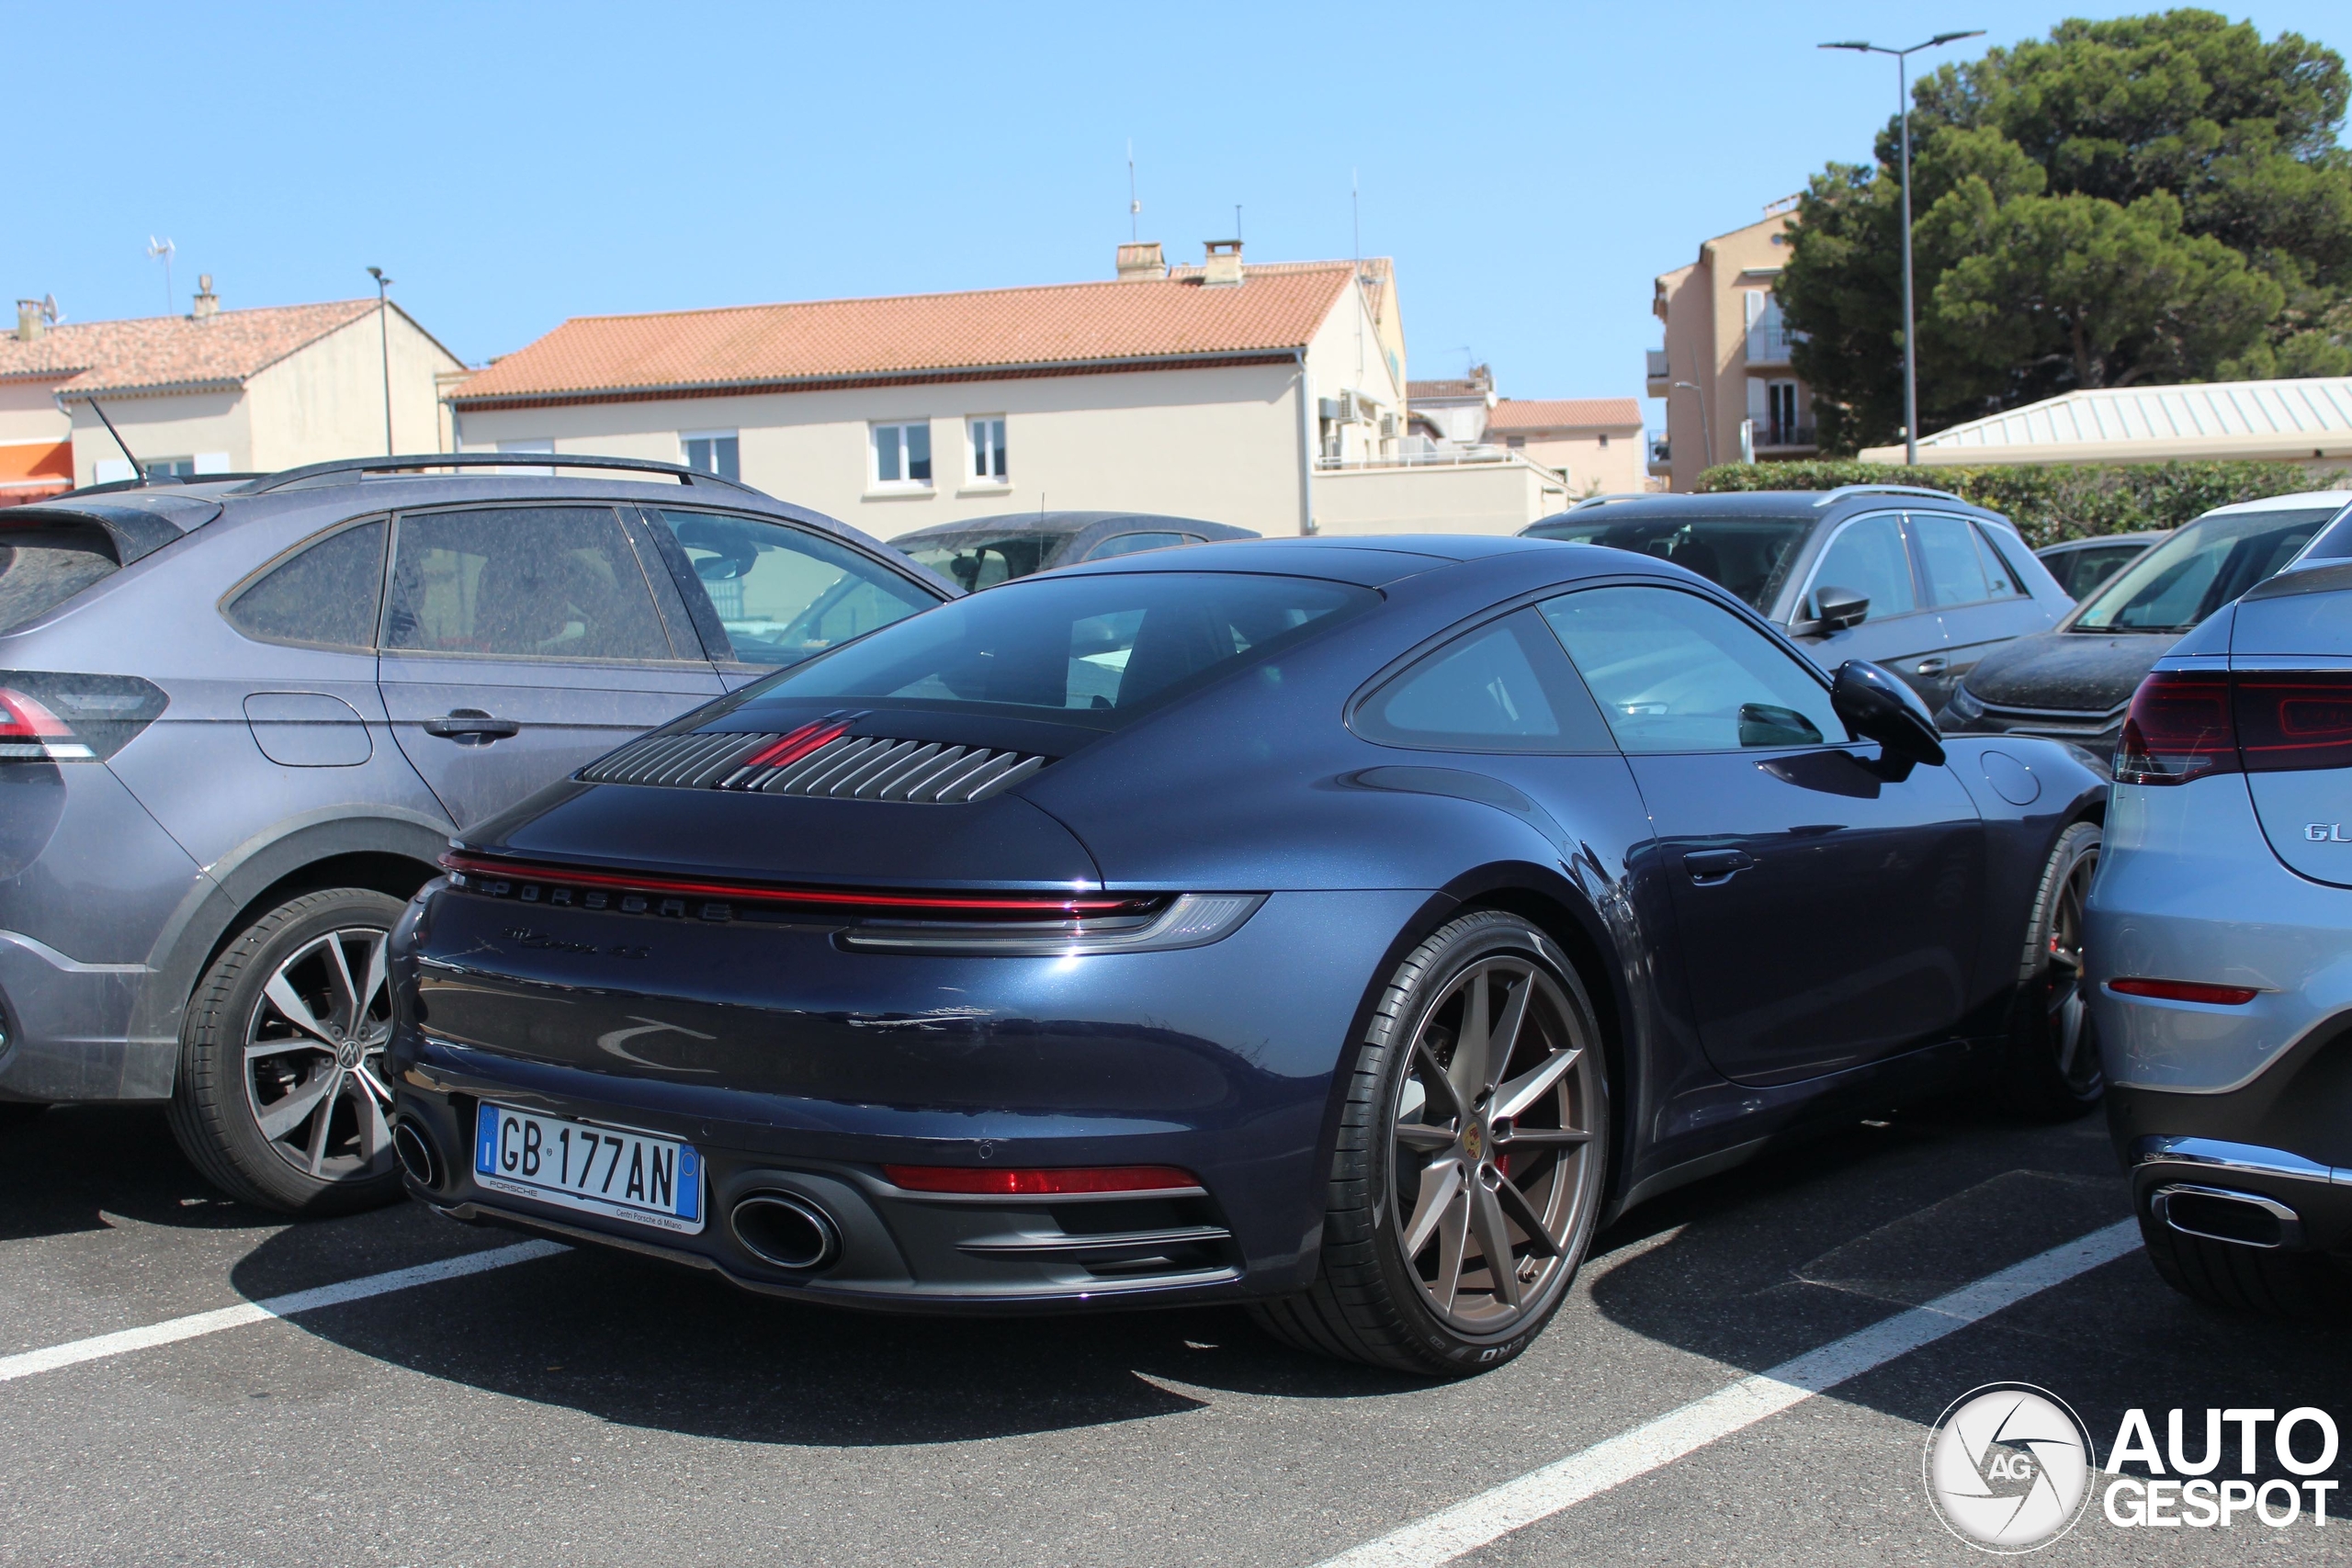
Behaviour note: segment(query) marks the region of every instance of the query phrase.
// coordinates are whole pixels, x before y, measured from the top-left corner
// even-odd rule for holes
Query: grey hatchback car
[[[288,1213],[337,1212],[392,1199],[400,1190],[378,1059],[390,1030],[385,942],[408,897],[431,878],[453,829],[501,810],[642,731],[775,670],[956,595],[954,586],[851,528],[706,472],[634,460],[430,456],[321,465],[244,480],[86,491],[0,512],[0,1121],[47,1102],[165,1100],[176,1138],[202,1173],[235,1197]]]
[[[2053,626],[2073,603],[2006,518],[1944,492],[1910,487],[1860,485],[1827,491],[1645,496],[1577,505],[1521,530],[1524,536],[1610,546],[1670,560],[1725,587],[1784,629],[1826,671],[1858,658],[1894,671],[1938,709],[1977,660],[2004,642]]]

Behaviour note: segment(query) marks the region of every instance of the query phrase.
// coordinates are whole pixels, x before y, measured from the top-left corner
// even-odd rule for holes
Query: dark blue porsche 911
[[[1493,1367],[1521,1351],[1555,1310],[1600,1220],[1814,1125],[1986,1074],[2039,1114],[2086,1109],[2102,1088],[2077,989],[2081,896],[2096,856],[2104,781],[2060,744],[2005,737],[1943,739],[1907,687],[1866,663],[1826,676],[1737,600],[1679,567],[1591,546],[1518,539],[1398,537],[1208,545],[1020,580],[910,617],[691,714],[465,834],[395,935],[397,1145],[413,1192],[449,1214],[651,1253],[806,1301],[935,1311],[1238,1302],[1295,1346],[1426,1374]]]

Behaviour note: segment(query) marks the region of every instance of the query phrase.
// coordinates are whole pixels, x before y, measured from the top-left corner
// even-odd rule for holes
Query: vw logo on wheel
[[[1947,1408],[1930,1430],[1923,1461],[1929,1501],[1947,1528],[1973,1547],[1999,1554],[2029,1553],[2061,1537],[2078,1520],[2086,1504],[2095,1456],[2088,1431],[2072,1409],[2049,1391],[2024,1383],[1997,1383],[1971,1390]]]

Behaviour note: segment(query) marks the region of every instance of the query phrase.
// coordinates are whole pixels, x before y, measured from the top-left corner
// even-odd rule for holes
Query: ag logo
[[[1970,1544],[1991,1552],[2011,1555],[2038,1550],[2069,1530],[2084,1512],[2094,1458],[2087,1430],[2068,1405],[2046,1390],[2023,1383],[2002,1383],[1973,1389],[1949,1406],[1930,1431],[1923,1461],[1928,1497],[1945,1526]]]

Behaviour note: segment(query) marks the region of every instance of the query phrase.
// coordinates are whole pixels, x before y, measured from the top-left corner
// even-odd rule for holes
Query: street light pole
[[[1917,368],[1908,121],[1907,56],[1957,40],[1984,35],[1982,29],[1940,34],[1925,42],[1905,49],[1889,49],[1863,41],[1822,43],[1819,48],[1885,54],[1897,59],[1898,85],[1903,337],[1905,355],[1905,427],[1906,464],[1917,466]]]
[[[378,285],[379,299],[379,345],[382,362],[386,451],[388,457],[397,455],[393,442],[391,394],[389,362],[388,306],[386,291],[394,280],[386,276],[379,266],[370,265],[366,269]]]
[[[1707,393],[1690,381],[1676,381],[1671,383],[1671,389],[1690,389],[1700,398],[1700,414],[1702,425],[1702,449],[1706,467],[1713,467],[1714,457],[1707,410]]]

